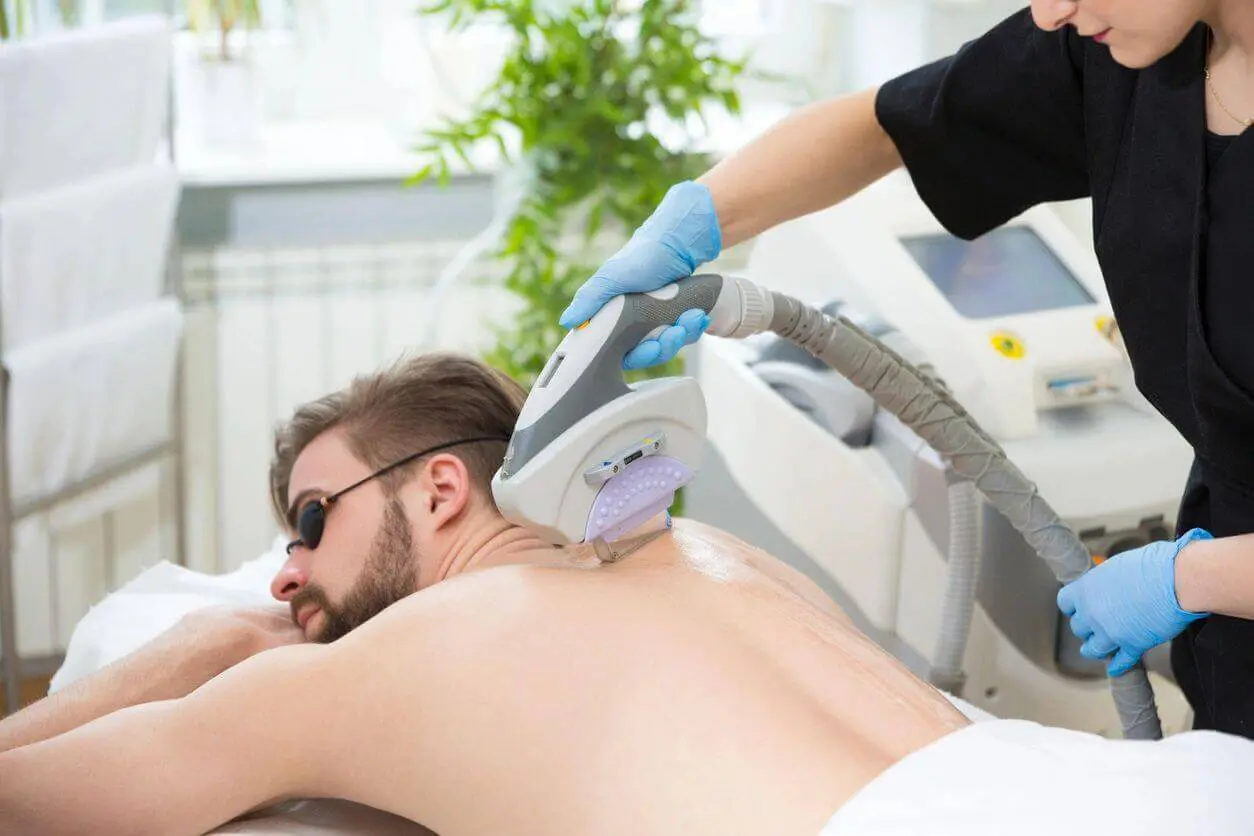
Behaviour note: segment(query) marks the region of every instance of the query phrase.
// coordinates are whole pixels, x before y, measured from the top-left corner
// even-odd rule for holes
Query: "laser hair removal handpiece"
[[[657,378],[629,385],[623,380],[622,359],[639,342],[673,324],[683,312],[697,307],[711,316],[710,334],[735,338],[760,331],[770,319],[769,296],[749,282],[711,274],[688,277],[654,292],[614,297],[587,322],[568,333],[551,356],[523,406],[502,465],[492,480],[492,493],[502,516],[556,545],[615,540],[667,509],[674,501],[675,491],[692,480],[699,467],[706,434],[706,404],[698,382],[690,377]]]

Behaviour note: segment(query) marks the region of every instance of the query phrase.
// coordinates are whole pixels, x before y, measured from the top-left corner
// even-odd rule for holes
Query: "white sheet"
[[[1180,836],[1184,834],[1232,836],[1254,832],[1254,794],[1249,791],[1254,769],[1254,741],[1212,732],[1187,732],[1156,742],[1115,740],[1020,720],[998,720],[973,724],[908,757],[888,769],[836,813],[820,836],[1037,836],[1071,836],[1075,834],[1128,834],[1132,836]]]

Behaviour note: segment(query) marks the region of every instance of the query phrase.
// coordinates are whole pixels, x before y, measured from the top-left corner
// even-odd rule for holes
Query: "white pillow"
[[[53,693],[134,651],[177,623],[184,615],[201,608],[221,604],[252,606],[275,603],[269,592],[270,581],[284,562],[286,540],[277,537],[269,550],[230,573],[219,575],[201,573],[164,561],[146,570],[92,607],[76,625],[67,648],[65,661],[52,679],[48,693]]]

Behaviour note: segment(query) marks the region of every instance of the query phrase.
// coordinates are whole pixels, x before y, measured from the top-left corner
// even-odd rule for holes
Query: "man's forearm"
[[[805,106],[714,167],[699,180],[710,189],[722,232],[724,249],[743,242],[780,223],[834,205],[867,187],[901,165],[901,159],[893,142],[878,122],[874,106],[876,89]]]
[[[63,834],[93,833],[102,836],[178,832],[159,823],[168,810],[150,800],[162,792],[162,784],[183,776],[161,775],[155,767],[169,760],[170,753],[160,748],[168,742],[174,702],[164,701],[124,708],[63,734],[0,754],[0,833]]]
[[[200,651],[190,648],[171,648],[166,652],[155,643],[44,699],[0,722],[0,753],[54,737],[126,707],[185,696],[229,666],[228,652]]]
[[[1212,540],[1195,541],[1184,548],[1176,558],[1175,575],[1177,599],[1181,608],[1188,611],[1213,613],[1254,620],[1254,535],[1243,535]]]
[[[245,812],[294,798],[323,795],[319,776],[325,773],[328,755],[321,738],[341,707],[334,684],[341,668],[319,661],[328,657],[326,646],[281,647],[252,657],[186,696],[126,707],[45,740],[0,753],[0,834],[110,834],[175,836],[206,833]]]

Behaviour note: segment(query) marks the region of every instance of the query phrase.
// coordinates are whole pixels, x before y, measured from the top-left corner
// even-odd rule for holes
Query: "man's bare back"
[[[892,763],[968,722],[948,701],[860,634],[805,577],[728,534],[685,520],[671,533],[618,564],[599,566],[576,555],[547,567],[515,565],[470,573],[406,599],[324,651],[316,686],[330,716],[311,716],[310,757],[319,760],[319,795],[349,798],[417,821],[440,833],[817,833],[842,803]]]
[[[201,834],[245,813],[291,799],[338,798],[397,814],[446,835],[486,833],[815,833],[865,784],[897,761],[968,723],[949,702],[860,634],[811,581],[773,558],[719,531],[688,521],[616,563],[602,564],[590,548],[558,550],[500,516],[489,487],[522,402],[522,390],[476,360],[423,354],[300,409],[278,436],[270,486],[276,514],[293,539],[271,588],[281,612],[198,613],[118,663],[0,723],[0,833]]]

